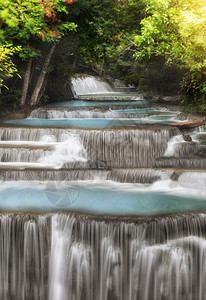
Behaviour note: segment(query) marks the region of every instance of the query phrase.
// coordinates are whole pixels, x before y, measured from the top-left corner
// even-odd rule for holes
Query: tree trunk
[[[28,91],[29,83],[30,83],[31,71],[32,59],[30,59],[27,65],[27,66],[24,78],[23,85],[23,89],[21,99],[21,106],[24,106],[26,101]]]
[[[48,73],[45,77],[45,79],[40,92],[39,95],[38,99],[41,100],[41,99],[44,94],[48,80]]]
[[[106,48],[104,45],[103,52],[103,77],[105,80],[106,76]]]
[[[36,84],[35,88],[31,97],[30,104],[32,106],[37,104],[39,100],[39,98],[40,92],[43,86],[46,74],[47,69],[51,60],[52,55],[55,49],[56,44],[53,44],[44,62],[43,66]]]

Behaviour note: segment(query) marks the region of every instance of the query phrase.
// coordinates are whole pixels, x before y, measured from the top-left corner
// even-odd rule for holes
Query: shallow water
[[[67,128],[78,128],[91,129],[118,128],[122,128],[139,125],[147,124],[151,124],[172,123],[175,121],[174,116],[170,116],[164,117],[160,116],[155,119],[150,117],[146,118],[132,119],[121,119],[115,120],[117,119],[28,119],[10,120],[3,122],[6,124],[22,126],[39,127],[44,127]]]
[[[161,112],[161,111],[154,108],[144,108],[134,109],[130,108],[132,109],[111,109],[110,111],[114,113],[123,114],[147,114],[157,112],[155,113]]]
[[[4,182],[0,189],[0,206],[1,210],[28,211],[55,211],[82,212],[90,214],[101,215],[132,216],[168,214],[180,212],[193,211],[199,212],[206,211],[206,187],[197,195],[197,188],[189,189],[185,187],[180,183],[176,183],[170,180],[163,181],[159,181],[153,184],[133,184],[119,183],[110,181],[86,180],[88,181],[64,182],[24,182]]]
[[[148,101],[146,100],[133,100],[123,101],[125,100],[120,101],[116,100],[110,101],[92,101],[76,100],[72,100],[70,101],[53,103],[49,104],[49,107],[93,107],[112,106],[117,106],[115,105],[122,106],[126,106],[130,105],[140,107],[138,106],[143,106],[148,105]]]

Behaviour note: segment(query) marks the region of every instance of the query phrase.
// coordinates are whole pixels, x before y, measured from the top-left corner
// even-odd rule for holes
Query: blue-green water
[[[49,107],[95,107],[114,106],[119,105],[126,106],[130,105],[135,106],[143,106],[148,105],[148,101],[146,100],[140,100],[134,101],[136,100],[128,101],[123,101],[125,100],[120,101],[116,100],[112,101],[92,101],[76,100],[72,100],[70,101],[53,103],[49,104]]]
[[[49,185],[42,185],[42,183],[38,185],[25,183],[20,184],[14,183],[5,184],[0,190],[0,210],[13,211],[40,211],[44,212],[65,210],[71,212],[75,212],[102,215],[130,216],[167,214],[181,212],[188,212],[195,211],[197,212],[206,211],[206,197],[199,197],[194,193],[178,191],[171,193],[171,191],[162,189],[153,190],[151,186],[137,185],[132,187],[128,184],[110,184],[104,185],[104,183],[94,185],[90,185],[89,182],[78,182],[74,183],[69,183],[65,186],[58,186],[54,183],[49,183]]]
[[[157,112],[159,111],[154,108],[145,108],[133,109],[129,108],[131,109],[112,109],[111,112],[121,114],[146,114],[155,113],[153,112],[157,113],[159,113]]]
[[[94,129],[102,129],[109,128],[107,129],[118,128],[123,128],[133,126],[146,124],[150,124],[173,123],[174,121],[173,117],[168,118],[170,119],[165,119],[160,116],[159,118],[155,119],[146,118],[132,119],[76,119],[28,119],[8,120],[3,123],[20,126],[40,127],[44,127],[67,128],[73,128]]]

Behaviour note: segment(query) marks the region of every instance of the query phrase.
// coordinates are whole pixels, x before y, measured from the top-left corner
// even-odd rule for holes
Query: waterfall
[[[47,225],[48,218],[43,216],[34,217],[36,216],[15,215],[11,214],[12,215],[0,215],[0,238],[1,242],[0,253],[0,299],[5,300],[11,299],[22,300],[43,300],[47,299],[48,285],[48,269],[49,251],[50,247],[49,242],[49,231]]]
[[[0,176],[0,180],[7,181],[18,181],[16,180],[25,181],[29,181],[33,180],[42,181],[62,181],[93,180],[97,179],[106,180],[111,180],[116,182],[129,183],[152,183],[158,180],[165,180],[171,178],[173,175],[174,170],[162,170],[146,168],[147,169],[125,169],[99,170],[95,170],[86,168],[84,169],[76,169],[44,170],[40,169],[32,170],[9,170],[1,169]]]
[[[17,136],[15,137],[14,135],[10,136],[11,140],[14,138],[20,139],[22,141],[16,140],[11,143],[6,143],[5,141],[1,142],[2,148],[0,148],[0,158],[1,166],[10,166],[8,162],[19,163],[24,163],[24,166],[40,167],[51,168],[61,168],[65,164],[70,164],[73,166],[77,163],[77,168],[79,162],[87,162],[87,156],[86,151],[83,146],[78,135],[77,136],[74,132],[60,131],[59,137],[54,134],[59,131],[55,131],[42,130],[42,136],[37,130],[27,132],[27,130],[24,130],[26,134],[22,134],[20,130],[16,130]],[[23,142],[22,140],[31,138],[31,135],[33,138],[31,142],[26,140]],[[38,140],[39,138],[39,143],[34,143],[35,138],[34,134]],[[22,166],[23,164],[18,164]],[[4,140],[4,137],[1,138]]]
[[[44,156],[38,160],[39,164],[54,166],[58,168],[61,168],[64,164],[74,162],[86,162],[87,160],[87,156],[86,151],[77,135],[71,133],[67,133],[64,137],[65,141],[62,142],[56,145],[54,151]]]
[[[64,134],[68,134],[68,130],[52,128],[50,129],[44,128],[46,129],[40,128],[20,128],[16,127],[18,128],[0,128],[0,140],[3,141],[30,141],[30,145],[31,144],[36,141],[40,141],[42,145],[44,145],[48,142],[59,142],[63,141],[65,137]],[[45,141],[45,137],[46,135],[46,139]]]
[[[75,167],[75,165],[67,164],[72,161],[79,162],[86,162],[86,160],[96,163],[100,162],[102,164],[106,167],[133,167],[151,167],[154,165],[155,159],[163,155],[166,149],[167,144],[171,137],[178,133],[178,129],[171,128],[165,129],[143,129],[135,130],[131,129],[117,130],[78,130],[56,129],[15,128],[11,130],[8,128],[4,128],[0,130],[0,135],[4,146],[6,145],[6,141],[11,141],[15,144],[20,145],[20,141],[29,143],[31,140],[34,147],[35,141],[37,146],[44,145],[49,146],[51,142],[54,143],[58,142],[55,147],[56,150],[39,160],[39,163],[48,167],[49,165],[56,167],[62,166],[67,167]],[[71,143],[71,139],[75,140],[76,143]],[[78,169],[81,165],[77,164],[76,166]],[[11,149],[9,153],[13,153]],[[74,144],[76,148],[74,149]]]
[[[127,221],[119,220],[96,219],[91,217],[60,214],[36,216],[31,214],[25,215],[4,214],[0,216],[0,235],[1,239],[0,256],[0,299],[5,300],[11,299],[22,300],[68,300],[72,299],[79,300],[106,300],[110,299],[121,300],[155,300],[164,299],[171,300],[175,299],[184,300],[205,300],[206,260],[206,218],[206,214],[186,215],[152,219],[132,219]]]
[[[121,169],[114,169],[110,172],[108,172],[107,179],[109,180],[121,182],[136,183],[152,183],[158,180],[164,180],[169,179],[172,175],[173,171],[171,170],[161,170],[146,168],[147,169],[142,169],[138,168],[138,169],[131,170],[133,169],[125,169],[127,170]]]
[[[92,131],[82,131],[80,135],[82,142],[87,151],[88,158],[92,160],[97,160],[104,161],[108,167],[125,167],[130,168],[139,167],[137,168],[146,167],[152,167],[156,158],[162,156],[166,149],[167,143],[171,137],[177,133],[177,129],[145,130],[131,130],[122,130]]]
[[[169,141],[165,152],[163,157],[159,157],[156,161],[154,166],[157,168],[173,168],[196,169],[206,169],[206,160],[205,156],[206,150],[205,137],[206,137],[205,133],[199,133],[199,130],[196,130],[185,136],[184,134],[178,135],[173,136]]]
[[[42,149],[37,149],[33,150],[26,148],[0,148],[0,162],[35,162],[39,160],[41,157],[41,160],[44,156],[48,156],[51,155],[51,151],[46,151]]]
[[[71,169],[49,170],[48,169],[44,170],[39,169],[33,170],[9,170],[1,169],[0,174],[0,180],[7,181],[18,181],[16,180],[27,181],[33,180],[42,181],[64,181],[89,180],[93,180],[97,178],[101,178],[106,181],[108,171],[102,171],[86,169],[82,169],[80,170],[76,169]]]
[[[170,157],[168,158],[158,158],[155,163],[155,167],[160,168],[178,168],[197,169],[206,169],[206,158],[197,158],[193,157],[191,160],[191,157],[187,158],[182,157],[180,158],[176,158]]]
[[[91,76],[84,76],[86,77],[81,77],[74,79],[72,79],[72,83],[74,90],[77,95],[81,95],[99,93],[105,93],[112,92],[113,90],[110,85],[106,82],[101,80],[99,77]]]
[[[71,111],[56,109],[51,109],[45,110],[47,109],[41,109],[33,110],[28,118],[52,119],[62,119],[85,118],[95,118],[99,119],[102,118],[109,119],[130,118],[138,118],[147,116],[149,114],[150,110],[145,108],[144,111],[142,108],[142,114],[140,108],[140,113],[136,114],[134,113],[128,114],[130,113],[121,113],[110,111],[112,110],[100,111],[99,109],[87,110],[71,110]]]
[[[178,299],[192,300],[197,299],[203,300],[205,296],[206,262],[206,244],[205,237],[206,215],[172,217],[147,221],[140,221],[135,224],[117,221],[113,222],[98,221],[87,219],[77,219],[73,217],[59,214],[52,217],[52,248],[50,264],[50,300],[65,300],[69,299],[88,300],[97,299],[104,300],[111,299],[122,300],[126,299],[130,300],[139,299],[137,300],[165,299],[169,300]]]

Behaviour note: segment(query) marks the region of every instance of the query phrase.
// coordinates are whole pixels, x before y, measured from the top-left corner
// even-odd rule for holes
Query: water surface
[[[205,191],[197,195],[197,190],[185,188],[170,180],[162,181],[151,185],[139,184],[125,184],[109,181],[102,181],[95,180],[91,181],[63,182],[50,182],[46,183],[40,182],[6,182],[1,185],[0,190],[0,210],[29,211],[62,211],[76,212],[100,215],[133,216],[149,216],[154,215],[196,211],[197,212],[206,211],[206,195]]]
[[[53,103],[49,104],[50,107],[95,107],[110,106],[114,106],[119,105],[126,106],[130,105],[135,106],[141,106],[148,105],[148,101],[146,100],[140,100],[134,101],[136,100],[124,101],[125,100],[120,101],[116,100],[110,101],[92,101],[76,100],[73,100],[69,101]]]
[[[174,115],[167,118],[163,118],[160,114],[159,118],[154,119],[150,117],[146,118],[130,119],[77,119],[35,119],[26,119],[10,120],[3,122],[6,124],[21,126],[38,127],[44,127],[65,128],[72,128],[95,129],[102,129],[122,128],[139,125],[150,124],[158,124],[167,123],[167,124],[175,122]]]

